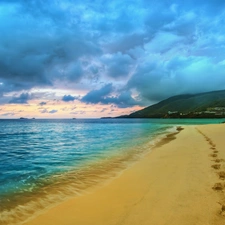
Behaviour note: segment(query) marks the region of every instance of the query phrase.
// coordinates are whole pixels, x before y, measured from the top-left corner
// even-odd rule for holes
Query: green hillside
[[[211,108],[220,107],[225,107],[225,90],[221,90],[223,91],[216,91],[197,94],[190,94],[174,96],[160,102],[154,105],[150,106],[138,111],[133,113],[128,116],[124,116],[124,117],[133,118],[142,118],[163,117],[168,116],[168,111],[173,112],[177,111],[180,115],[192,115],[193,118],[193,114],[197,115],[199,111],[200,112],[204,112],[208,110],[207,109]]]

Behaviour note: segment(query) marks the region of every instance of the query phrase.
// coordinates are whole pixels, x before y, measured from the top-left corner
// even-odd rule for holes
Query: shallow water
[[[88,120],[0,120],[0,224],[10,224],[17,223],[24,220],[35,212],[68,197],[81,194],[90,187],[95,185],[107,178],[115,176],[122,170],[126,168],[130,162],[137,160],[140,155],[150,150],[153,144],[152,140],[159,136],[164,134],[176,124],[197,124],[218,123],[223,120],[171,120],[149,119],[90,119]]]

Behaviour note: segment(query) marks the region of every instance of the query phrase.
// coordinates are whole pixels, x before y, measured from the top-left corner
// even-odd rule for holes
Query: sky
[[[192,0],[188,1],[172,0],[112,0],[6,0],[0,0],[0,118],[17,118],[21,117],[36,118],[89,118],[112,117],[130,113],[175,95],[197,93],[225,89],[225,0]]]

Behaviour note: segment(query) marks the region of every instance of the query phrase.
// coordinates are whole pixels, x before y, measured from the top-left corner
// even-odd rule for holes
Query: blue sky
[[[4,118],[22,116],[53,117],[87,117],[112,116],[129,113],[174,95],[190,93],[195,93],[225,89],[225,1],[220,0],[176,1],[144,1],[125,1],[45,0],[0,0],[0,116]]]

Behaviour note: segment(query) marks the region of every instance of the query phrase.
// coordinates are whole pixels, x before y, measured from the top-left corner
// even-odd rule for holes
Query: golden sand
[[[175,136],[169,136],[165,145],[161,143],[144,157],[127,169],[118,177],[112,180],[103,186],[98,187],[81,196],[66,201],[25,223],[25,225],[123,225],[210,225],[225,225],[225,203],[224,199],[225,181],[225,125],[221,125],[185,126],[183,130]]]

